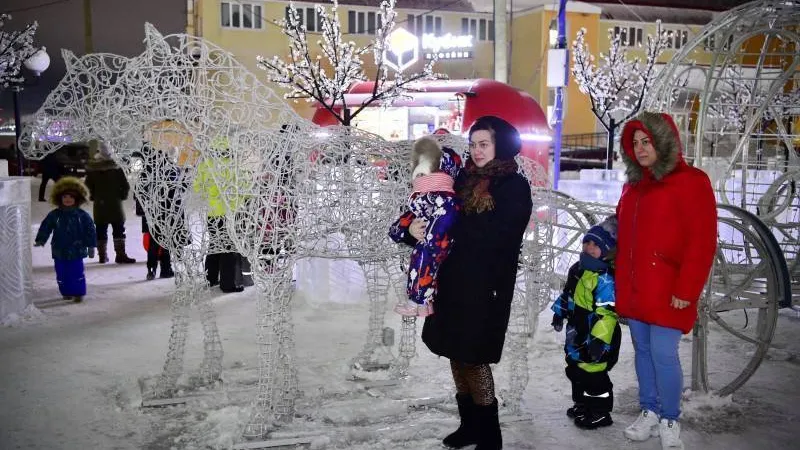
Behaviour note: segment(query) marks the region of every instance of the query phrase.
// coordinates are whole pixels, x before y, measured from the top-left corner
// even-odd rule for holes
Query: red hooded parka
[[[717,243],[717,220],[716,201],[710,181],[705,173],[688,165],[683,159],[678,131],[671,117],[666,114],[643,112],[626,124],[621,136],[622,158],[626,166],[627,181],[617,208],[618,230],[616,265],[616,308],[620,316],[637,320],[649,324],[681,330],[685,334],[691,330],[697,316],[697,303],[711,270]],[[634,153],[633,136],[636,130],[644,131],[649,136],[657,154],[657,162],[647,169],[640,166]],[[680,310],[670,306],[673,297],[690,302],[690,306]]]

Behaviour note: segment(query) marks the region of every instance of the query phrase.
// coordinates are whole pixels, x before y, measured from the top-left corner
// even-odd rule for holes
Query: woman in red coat
[[[681,449],[679,418],[683,376],[678,354],[679,337],[691,330],[697,316],[697,304],[711,269],[717,242],[716,200],[709,179],[705,173],[688,165],[683,159],[678,131],[671,117],[666,114],[643,112],[625,125],[621,138],[627,181],[617,208],[618,224],[618,242],[616,264],[616,307],[620,316],[627,318],[635,351],[635,366],[639,385],[640,417],[623,432],[629,439],[641,441],[660,435],[663,449]]]

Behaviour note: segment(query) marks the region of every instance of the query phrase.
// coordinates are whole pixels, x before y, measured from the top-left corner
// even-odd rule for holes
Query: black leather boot
[[[115,253],[115,263],[120,264],[131,264],[137,261],[126,254],[126,242],[124,238],[116,238],[113,240]]]
[[[498,450],[502,449],[502,438],[499,421],[497,399],[490,405],[475,405],[475,415],[476,427],[478,431],[478,436],[476,450]]]
[[[170,253],[166,249],[162,249],[159,257],[160,267],[160,273],[159,278],[174,278],[174,273],[171,264],[171,260]]]
[[[474,410],[475,406],[470,394],[456,394],[455,398],[457,402],[459,415],[461,420],[460,425],[457,430],[446,437],[442,441],[445,446],[451,448],[462,448],[477,443],[477,435],[474,423]]]

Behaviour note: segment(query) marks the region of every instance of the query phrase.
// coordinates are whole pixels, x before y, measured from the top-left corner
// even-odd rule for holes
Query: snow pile
[[[744,412],[742,406],[734,401],[731,395],[720,397],[712,392],[708,393],[694,392],[688,389],[684,392],[683,397],[681,421],[708,432],[721,432],[732,431],[741,429]]]
[[[7,327],[18,325],[25,323],[34,323],[39,322],[45,319],[46,315],[35,306],[31,304],[18,313],[12,313],[0,319],[0,325]]]

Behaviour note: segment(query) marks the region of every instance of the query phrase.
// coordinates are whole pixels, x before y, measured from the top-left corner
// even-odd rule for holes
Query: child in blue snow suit
[[[551,306],[554,313],[552,325],[557,332],[563,329],[563,320],[567,320],[565,348],[567,366],[566,375],[571,382],[573,406],[566,410],[567,416],[573,419],[576,426],[585,429],[593,429],[611,425],[613,421],[610,414],[613,408],[613,385],[609,377],[609,371],[617,362],[621,338],[621,332],[615,307],[615,290],[613,268],[613,255],[615,250],[617,224],[616,217],[611,217],[591,228],[583,238],[583,249],[579,261],[570,268],[563,292]]]
[[[54,260],[59,290],[65,300],[81,302],[86,293],[86,286],[83,259],[87,257],[93,258],[97,244],[95,223],[88,213],[79,207],[87,201],[89,196],[88,189],[81,181],[73,177],[63,177],[56,183],[51,193],[51,203],[57,207],[48,214],[40,225],[35,241],[35,246],[44,246],[52,232],[53,237],[51,242],[52,256]]]
[[[412,180],[413,190],[408,202],[409,211],[405,213],[391,226],[389,236],[398,243],[407,241],[410,223],[416,218],[425,219],[428,223],[425,239],[417,243],[412,251],[408,273],[407,290],[408,300],[395,306],[395,311],[404,316],[414,316],[423,317],[433,314],[433,304],[437,290],[437,275],[440,266],[449,253],[452,242],[450,230],[458,216],[459,206],[455,198],[453,186],[462,165],[460,156],[451,149],[441,147],[438,142],[430,138],[421,138],[415,142],[412,151]]]

